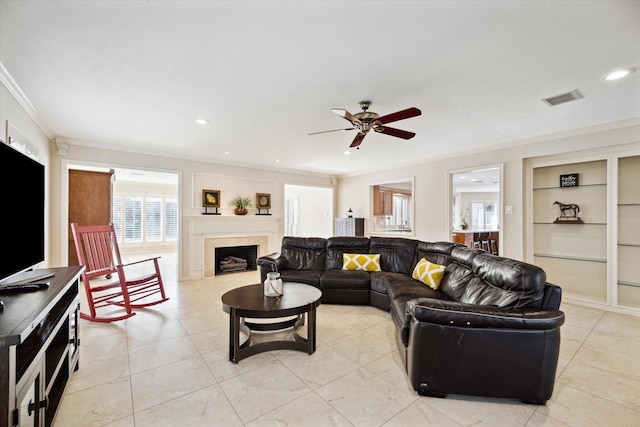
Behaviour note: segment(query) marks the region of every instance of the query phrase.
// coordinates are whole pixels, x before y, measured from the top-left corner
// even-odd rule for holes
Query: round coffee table
[[[316,327],[316,308],[320,303],[322,292],[313,286],[292,282],[284,282],[283,287],[284,291],[281,297],[270,297],[264,296],[263,284],[258,284],[240,287],[227,292],[221,297],[223,310],[229,314],[230,318],[229,360],[236,363],[245,358],[258,353],[279,349],[288,349],[306,352],[311,355],[316,349],[315,331]],[[258,343],[251,345],[251,331],[274,331],[293,327],[294,340],[277,340]],[[297,316],[289,320],[260,323],[248,322],[244,318],[259,319],[274,319],[289,316]],[[307,338],[298,335],[298,329],[305,324],[305,313],[307,318]],[[246,336],[246,340],[241,340],[241,334]]]

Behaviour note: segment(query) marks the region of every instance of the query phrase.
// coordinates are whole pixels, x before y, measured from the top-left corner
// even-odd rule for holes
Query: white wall
[[[309,175],[228,165],[201,162],[86,147],[79,145],[70,145],[66,155],[60,157],[56,151],[52,153],[51,169],[53,178],[51,205],[51,222],[59,233],[51,233],[54,249],[50,262],[54,265],[61,265],[67,254],[67,190],[68,186],[66,169],[69,164],[97,166],[118,167],[178,173],[181,177],[178,188],[182,222],[179,255],[179,278],[189,277],[188,266],[194,254],[190,253],[190,245],[185,236],[189,236],[187,217],[200,216],[204,210],[201,205],[202,189],[216,189],[221,191],[222,215],[233,215],[233,209],[226,205],[226,201],[238,193],[254,198],[256,192],[264,192],[260,186],[266,185],[274,191],[266,191],[272,194],[272,216],[282,216],[284,203],[284,183],[332,188],[331,176]]]
[[[523,194],[524,182],[523,161],[528,158],[592,150],[601,150],[621,145],[631,145],[640,146],[640,127],[639,120],[619,124],[620,127],[604,130],[593,130],[574,136],[550,138],[544,141],[528,143],[520,146],[498,148],[484,152],[472,153],[452,158],[441,159],[394,169],[339,179],[339,192],[336,210],[340,212],[352,208],[357,216],[370,217],[371,205],[369,185],[383,181],[415,176],[414,196],[415,210],[415,238],[428,241],[447,241],[451,239],[449,207],[453,203],[448,192],[449,173],[463,169],[481,169],[488,165],[503,164],[503,202],[501,215],[503,219],[503,234],[501,255],[523,260],[525,226],[524,221],[525,199]],[[504,215],[504,205],[513,205],[513,214]]]
[[[52,176],[49,164],[50,150],[54,146],[49,141],[45,134],[35,123],[26,111],[9,92],[4,85],[0,84],[0,138],[8,144],[7,124],[10,123],[12,129],[17,129],[39,153],[39,159],[40,163],[44,164],[46,173],[45,180],[46,195],[45,196],[45,205],[49,204],[51,199],[50,194],[50,189]],[[53,229],[50,222],[50,213],[48,210],[45,214],[45,262],[43,267],[54,267],[60,265],[55,263],[50,263],[50,257],[52,245],[55,240],[51,238]],[[16,171],[19,180],[20,171]],[[0,185],[6,185],[5,182]]]
[[[314,187],[294,185],[286,185],[286,198],[291,199],[298,198],[300,211],[299,210],[298,236],[311,237],[322,237],[326,238],[333,235],[333,188],[328,188]]]

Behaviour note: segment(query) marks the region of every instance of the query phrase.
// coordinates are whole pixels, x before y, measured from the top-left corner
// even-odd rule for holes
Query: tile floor
[[[285,350],[254,355],[235,364],[228,361],[228,315],[221,310],[220,296],[229,289],[260,281],[258,272],[237,273],[204,280],[177,283],[169,261],[164,267],[166,287],[172,300],[153,308],[140,311],[133,318],[111,324],[101,324],[82,321],[80,367],[68,384],[55,423],[56,427],[85,426],[137,427],[158,426],[426,426],[640,426],[640,318],[565,303],[566,322],[562,329],[562,345],[554,394],[545,406],[526,405],[514,400],[451,395],[444,399],[418,396],[412,389],[403,370],[395,343],[390,315],[373,307],[322,305],[318,308],[317,350],[313,355]]]

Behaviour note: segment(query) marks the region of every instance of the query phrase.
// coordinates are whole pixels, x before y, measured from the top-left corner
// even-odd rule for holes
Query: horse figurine
[[[576,217],[580,210],[579,206],[576,204],[566,204],[556,201],[552,204],[554,205],[558,205],[559,208],[561,213],[561,217],[565,217],[566,216],[565,212],[568,210],[573,210],[573,217]]]

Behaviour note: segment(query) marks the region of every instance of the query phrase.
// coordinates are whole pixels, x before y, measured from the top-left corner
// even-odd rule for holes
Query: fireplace
[[[258,245],[246,245],[242,246],[234,246],[216,247],[214,251],[214,263],[215,269],[214,274],[217,275],[245,271],[255,271],[257,268]]]

